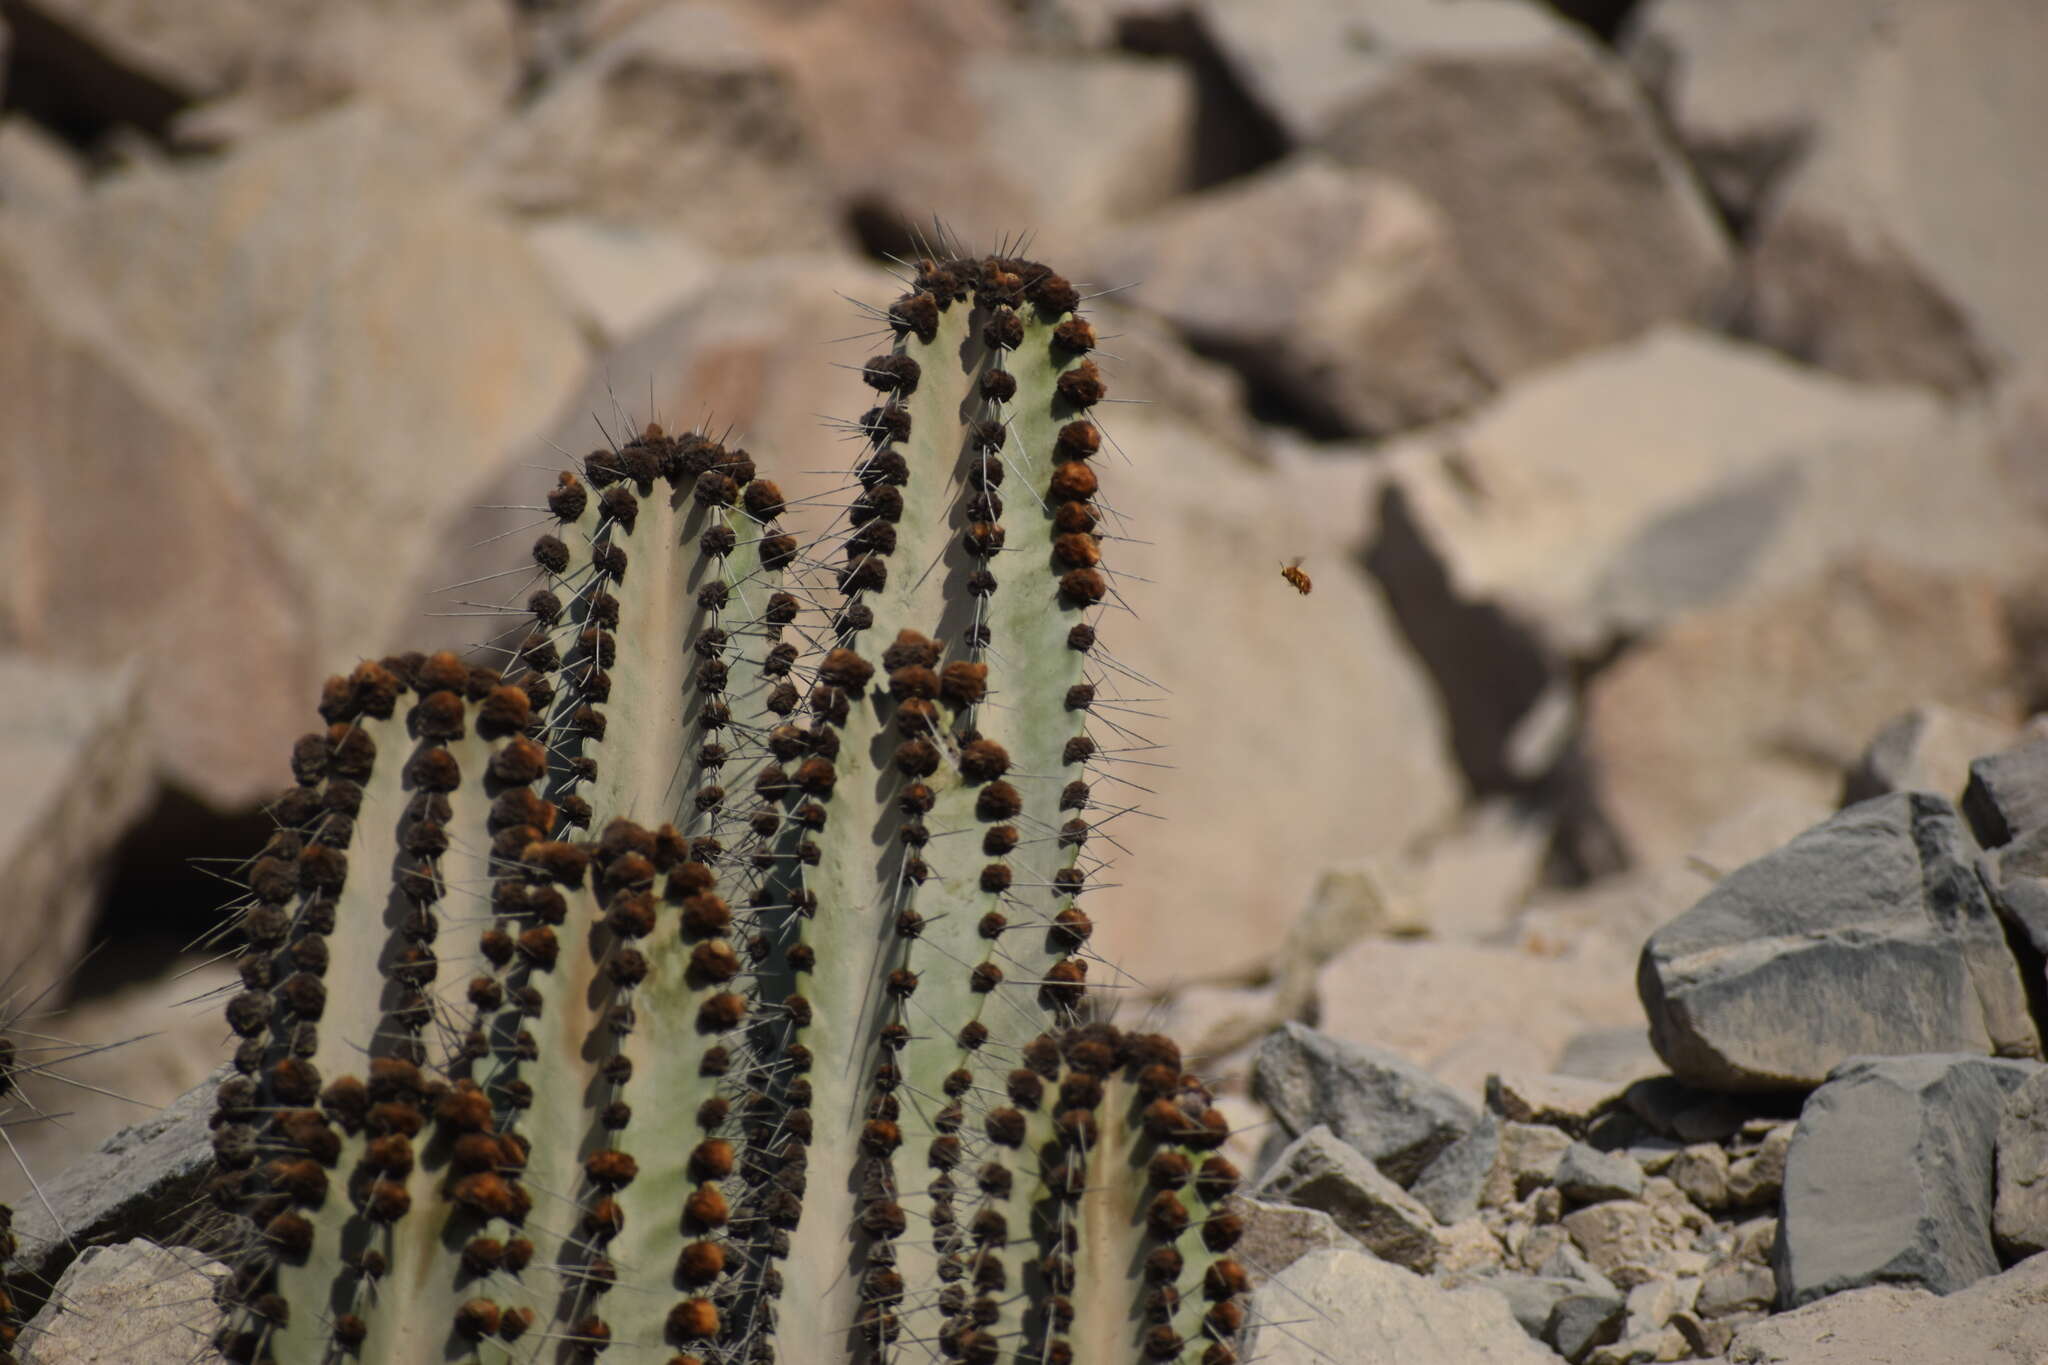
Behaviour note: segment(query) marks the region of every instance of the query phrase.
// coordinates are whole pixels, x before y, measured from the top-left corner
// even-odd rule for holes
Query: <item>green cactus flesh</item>
[[[299,741],[275,836],[250,869],[243,990],[229,1005],[238,1073],[221,1087],[215,1197],[247,1220],[222,1347],[236,1361],[521,1361],[620,1358],[680,1365],[765,1361],[1233,1361],[1242,1315],[1224,1124],[1169,1042],[1098,1022],[1087,977],[1087,915],[1097,688],[1114,689],[1090,619],[1108,594],[1096,533],[1093,336],[1066,281],[1027,260],[923,261],[914,288],[887,312],[897,343],[862,370],[877,394],[839,523],[804,547],[778,528],[784,499],[741,449],[656,428],[562,476],[548,503],[557,523],[536,544],[530,627],[491,666],[444,653],[366,663],[326,687],[322,730]]]

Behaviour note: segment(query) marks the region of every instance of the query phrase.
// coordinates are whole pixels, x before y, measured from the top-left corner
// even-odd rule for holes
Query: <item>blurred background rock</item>
[[[817,415],[859,411],[855,365],[880,343],[840,294],[881,301],[935,215],[970,249],[1019,240],[1091,286],[1114,381],[1108,492],[1143,540],[1119,550],[1132,616],[1103,621],[1118,658],[1163,685],[1117,833],[1128,874],[1093,906],[1131,1016],[1159,1017],[1237,1085],[1246,1043],[1287,1017],[1399,1051],[1474,1096],[1487,1071],[1652,1069],[1632,974],[1643,937],[1731,869],[1855,795],[1919,784],[1947,791],[2048,701],[2048,195],[2047,6],[2015,0],[505,0],[0,0],[0,636],[4,989],[18,1037],[56,1051],[150,1035],[30,1084],[29,1099],[62,1119],[4,1130],[45,1171],[196,1082],[223,1052],[221,911],[325,675],[399,647],[480,641],[515,579],[437,591],[514,565],[545,472],[647,418],[731,427],[794,496],[826,492],[848,451]],[[1277,570],[1299,555],[1316,588],[1300,599]]]

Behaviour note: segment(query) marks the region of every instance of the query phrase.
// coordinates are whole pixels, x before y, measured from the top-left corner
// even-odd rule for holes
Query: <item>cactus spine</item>
[[[1224,1125],[1168,1041],[1091,1022],[1084,913],[1099,713],[1116,679],[1090,619],[1110,591],[1098,562],[1094,338],[1068,282],[1029,260],[923,261],[912,291],[887,310],[896,345],[862,370],[877,393],[841,520],[807,547],[780,530],[783,496],[742,450],[656,428],[562,476],[549,501],[557,524],[536,544],[531,630],[492,668],[446,654],[366,663],[326,688],[323,731],[300,740],[276,835],[251,869],[243,992],[228,1005],[240,1072],[221,1091],[216,1196],[248,1217],[226,1350],[236,1360],[506,1361],[614,1356],[663,1362],[1232,1360],[1242,1316]]]

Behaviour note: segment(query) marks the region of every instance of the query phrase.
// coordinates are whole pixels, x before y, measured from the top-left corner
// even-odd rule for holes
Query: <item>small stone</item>
[[[1529,1201],[1529,1213],[1536,1223],[1545,1225],[1558,1222],[1564,1215],[1565,1202],[1562,1192],[1554,1187],[1545,1187],[1536,1191]]]
[[[1628,1337],[1617,1343],[1597,1348],[1585,1357],[1585,1365],[1646,1365],[1650,1362],[1667,1362],[1685,1359],[1690,1349],[1683,1335],[1674,1328],[1664,1328],[1642,1335]]]
[[[1700,1289],[1700,1281],[1694,1279],[1660,1276],[1630,1289],[1627,1298],[1627,1322],[1623,1336],[1635,1337],[1655,1332],[1664,1327],[1676,1313],[1690,1309]]]
[[[1685,1149],[1685,1145],[1671,1139],[1659,1137],[1648,1137],[1633,1143],[1626,1149],[1628,1154],[1647,1175],[1664,1174],[1674,1159]]]
[[[1434,1269],[1440,1280],[1452,1276],[1484,1275],[1500,1269],[1505,1263],[1506,1249],[1499,1237],[1475,1216],[1446,1228],[1439,1233],[1439,1249]]]
[[[1592,1120],[1620,1104],[1627,1085],[1569,1075],[1553,1074],[1534,1075],[1500,1074],[1487,1077],[1486,1100],[1488,1108],[1506,1120],[1526,1124],[1541,1124],[1560,1129],[1574,1136],[1582,1136]]]
[[[1575,1280],[1509,1273],[1488,1278],[1479,1283],[1504,1297],[1517,1321],[1532,1339],[1547,1340],[1545,1333],[1554,1307],[1566,1296],[1582,1291],[1582,1286]]]
[[[1364,1155],[1339,1140],[1329,1128],[1319,1125],[1289,1146],[1254,1191],[1260,1199],[1294,1204],[1327,1212],[1342,1229],[1383,1260],[1423,1273],[1433,1268],[1442,1249],[1438,1227],[1426,1208],[1381,1172]]]
[[[1705,1210],[1714,1211],[1727,1207],[1730,1196],[1730,1163],[1726,1150],[1717,1144],[1706,1143],[1687,1146],[1663,1173],[1696,1205]]]
[[[1600,1295],[1617,1295],[1622,1292],[1610,1279],[1591,1263],[1567,1237],[1553,1248],[1536,1273],[1553,1278],[1568,1279]]]
[[[1643,1171],[1624,1154],[1601,1152],[1583,1143],[1572,1143],[1558,1164],[1555,1180],[1556,1187],[1566,1198],[1577,1204],[1593,1204],[1608,1200],[1636,1198],[1643,1190]]]
[[[1770,1264],[1778,1237],[1779,1221],[1776,1217],[1761,1217],[1738,1225],[1735,1229],[1734,1254],[1742,1259],[1765,1265]]]
[[[1557,1301],[1545,1326],[1544,1338],[1568,1361],[1582,1361],[1593,1348],[1619,1340],[1626,1318],[1625,1301],[1612,1295],[1578,1293],[1564,1296]]]
[[[1563,1251],[1577,1252],[1564,1229],[1556,1223],[1547,1223],[1529,1230],[1518,1248],[1518,1262],[1529,1271],[1546,1276],[1553,1275],[1557,1268],[1556,1256]]]
[[[1994,1210],[1994,1238],[2005,1258],[2017,1260],[2048,1248],[2048,1070],[2031,1076],[2007,1097],[1996,1132],[1996,1194]]]
[[[1253,1060],[1253,1096],[1268,1106],[1289,1133],[1299,1136],[1322,1124],[1337,1139],[1366,1156],[1381,1172],[1421,1200],[1439,1222],[1454,1223],[1476,1211],[1479,1194],[1498,1146],[1497,1126],[1454,1091],[1406,1059],[1382,1050],[1340,1041],[1294,1022],[1267,1036]]]
[[[1669,1243],[1655,1210],[1645,1203],[1634,1200],[1611,1200],[1577,1210],[1564,1216],[1562,1223],[1572,1240],[1594,1266],[1611,1277],[1626,1266],[1640,1266],[1654,1263]]]
[[[1968,781],[1960,807],[1980,843],[1987,849],[1998,848],[2048,824],[2048,737],[2041,737],[1971,762]]]
[[[1500,1123],[1498,1156],[1482,1190],[1481,1203],[1487,1207],[1498,1207],[1517,1199],[1526,1199],[1536,1190],[1553,1182],[1559,1160],[1573,1143],[1570,1136],[1554,1127],[1508,1120]]]
[[[1711,1269],[1701,1283],[1694,1308],[1702,1318],[1718,1319],[1745,1312],[1767,1311],[1775,1301],[1776,1291],[1775,1277],[1766,1265],[1747,1260],[1729,1260]]]
[[[1358,1241],[1340,1228],[1329,1214],[1320,1210],[1266,1201],[1235,1193],[1227,1202],[1227,1208],[1245,1221],[1236,1254],[1256,1288],[1304,1256],[1320,1250],[1360,1250]]]
[[[1728,1187],[1731,1202],[1738,1207],[1752,1207],[1771,1204],[1777,1200],[1782,1187],[1786,1159],[1796,1128],[1795,1123],[1783,1123],[1773,1128],[1753,1152],[1732,1163],[1729,1170]]]

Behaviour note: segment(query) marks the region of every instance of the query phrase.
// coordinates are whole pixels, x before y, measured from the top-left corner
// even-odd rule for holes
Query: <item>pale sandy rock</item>
[[[1567,955],[1549,956],[1514,947],[1428,942],[1366,941],[1333,961],[1320,976],[1321,1028],[1333,1036],[1391,1049],[1426,1067],[1460,1092],[1477,1098],[1488,1075],[1505,1070],[1549,1071],[1568,1040],[1588,1027],[1640,1023],[1642,1013],[1629,985],[1627,963],[1605,955],[1598,970]]]
[[[211,1342],[222,1315],[212,1298],[216,1289],[230,1274],[229,1266],[187,1249],[161,1247],[140,1238],[116,1245],[87,1248],[59,1280],[48,1306],[22,1331],[21,1344],[28,1365],[213,1365],[223,1359]]]
[[[568,214],[680,231],[715,250],[750,254],[821,246],[833,238],[835,221],[824,177],[824,155],[810,134],[791,65],[769,49],[743,10],[713,3],[687,3],[655,9],[574,65],[538,98],[496,130],[478,168],[502,199],[528,212]]]
[[[1874,737],[1844,781],[1842,800],[1844,805],[1894,791],[1923,790],[1959,800],[1969,779],[1972,760],[2008,747],[2017,738],[2014,728],[2007,722],[1939,705],[1918,705],[1885,725]]]
[[[1488,1],[1396,0],[1366,9],[1319,0],[1251,4],[1238,0],[1210,0],[1196,9],[1218,50],[1253,96],[1295,141],[1415,186],[1444,216],[1471,299],[1457,338],[1477,380],[1490,385],[1565,354],[1614,341],[1658,320],[1698,314],[1724,285],[1730,261],[1721,231],[1632,83],[1586,36],[1537,5]]]
[[[988,161],[1014,181],[1016,206],[997,219],[970,203],[948,225],[968,243],[990,242],[1022,222],[1035,228],[1031,249],[1037,259],[1063,259],[1090,246],[1109,225],[1145,215],[1189,187],[1195,143],[1196,89],[1186,66],[1111,55],[1085,56],[1059,51],[1037,54],[998,49],[971,56],[960,79],[978,110],[979,140],[963,160]]]
[[[1257,1340],[1258,1358],[1279,1365],[1319,1365],[1335,1359],[1354,1365],[1404,1365],[1421,1360],[1455,1360],[1467,1365],[1542,1365],[1556,1358],[1525,1335],[1501,1296],[1479,1287],[1447,1292],[1422,1278],[1361,1251],[1324,1251],[1302,1258],[1259,1293],[1253,1316],[1288,1323],[1286,1329],[1262,1329]]]
[[[2048,1255],[2040,1255],[1944,1298],[1920,1289],[1887,1285],[1848,1291],[1741,1328],[1726,1356],[1732,1365],[1910,1365],[1934,1361],[2031,1361],[2048,1352],[2048,1317],[2039,1310],[2048,1289]]]
[[[1597,1269],[1612,1277],[1629,1268],[1652,1266],[1671,1245],[1670,1235],[1649,1204],[1634,1200],[1615,1200],[1594,1204],[1565,1215],[1561,1223],[1577,1247]]]
[[[1750,324],[1774,344],[1847,375],[1956,390],[1980,383],[1991,373],[2043,356],[2048,325],[2048,277],[2035,224],[2048,209],[2048,178],[2011,171],[2038,161],[2037,148],[2017,131],[2048,119],[2048,100],[2030,55],[2048,41],[2048,14],[2026,0],[1838,0],[1792,7],[1754,0],[1729,5],[1670,0],[1651,9],[1636,49],[1669,71],[1665,102],[1679,137],[1708,159],[1774,169],[1798,153],[1761,200],[1751,273]]]
[[[617,344],[672,309],[683,304],[713,281],[719,267],[718,258],[684,235],[664,228],[559,216],[534,223],[525,238],[553,284],[578,319],[603,344]]]
[[[180,117],[178,136],[206,145],[241,137],[349,100],[376,101],[405,119],[416,134],[462,140],[477,134],[513,94],[520,74],[513,12],[491,0],[445,0],[429,5],[383,0],[337,6],[317,0],[211,0],[205,5],[165,5],[146,0],[37,0],[35,5],[70,41],[87,45],[114,67],[160,87],[175,99],[207,102]]]
[[[1441,417],[1470,405],[1483,391],[1457,344],[1457,318],[1464,305],[1441,216],[1408,188],[1386,176],[1340,168],[1318,157],[1297,157],[1246,178],[1186,198],[1112,236],[1090,254],[1090,274],[1112,281],[1143,280],[1139,303],[1168,320],[1205,353],[1227,360],[1258,384],[1275,388],[1313,424],[1335,431],[1385,432]]]
[[[1620,44],[1625,59],[1672,125],[1694,165],[1718,201],[1744,218],[1755,213],[1775,180],[1794,165],[1814,134],[1825,104],[1840,89],[1871,44],[1893,5],[1869,0],[1810,0],[1794,5],[1706,0],[1647,0],[1630,16]]]
[[[1325,1250],[1361,1250],[1360,1244],[1322,1210],[1252,1199],[1240,1194],[1230,1196],[1228,1207],[1245,1221],[1245,1231],[1231,1254],[1247,1269],[1255,1288],[1282,1272],[1304,1256]]]
[[[135,355],[125,323],[97,305],[92,288],[48,235],[14,220],[0,224],[0,370],[11,377],[7,420],[0,428],[0,630],[17,649],[66,667],[103,668],[136,660],[143,676],[150,764],[204,798],[223,803],[245,801],[282,783],[284,751],[303,723],[317,678],[288,563],[264,510],[225,451],[208,413]]]
[[[1486,1089],[1487,1105],[1505,1118],[1524,1125],[1546,1125],[1572,1135],[1582,1135],[1593,1119],[1621,1104],[1626,1085],[1565,1074],[1512,1072],[1489,1077]]]
[[[65,204],[85,189],[85,170],[71,150],[42,127],[23,115],[0,116],[0,203],[9,213]],[[4,51],[0,51],[0,61],[4,61]]]
[[[0,694],[10,701],[0,725],[0,763],[9,777],[0,801],[0,874],[10,891],[0,910],[0,935],[13,946],[3,994],[18,1011],[27,1001],[45,1009],[66,998],[110,873],[108,857],[156,791],[153,746],[147,732],[140,670],[132,665],[93,669],[62,666],[16,654],[0,654]]]
[[[1597,761],[1603,806],[1643,859],[1656,862],[1682,851],[1698,829],[1765,797],[1831,803],[1845,770],[1870,734],[1905,706],[1932,700],[2011,719],[2015,709],[2005,689],[2013,660],[1995,584],[1982,575],[1934,573],[1882,558],[1851,559],[1788,590],[1691,615],[1624,658],[1593,682],[1588,699],[1589,748]]]
[[[1168,752],[1134,756],[1173,765],[1128,771],[1150,791],[1130,794],[1158,819],[1118,820],[1119,856],[1146,875],[1089,893],[1102,957],[1142,977],[1125,983],[1156,988],[1262,961],[1286,932],[1334,850],[1396,849],[1445,822],[1460,800],[1426,683],[1405,659],[1372,586],[1347,567],[1365,472],[1355,461],[1315,462],[1287,455],[1252,465],[1167,403],[1113,408],[1105,420],[1121,451],[1100,460],[1105,499],[1141,543],[1117,543],[1116,586],[1137,615],[1114,612],[1100,623],[1102,648],[1172,692],[1127,723]],[[560,428],[504,464],[477,503],[531,504],[550,468],[603,444],[593,411],[613,430],[645,420],[647,403],[666,425],[730,424],[791,499],[819,498],[817,523],[784,520],[793,535],[821,526],[841,501],[851,449],[816,413],[856,417],[872,400],[853,370],[882,346],[872,335],[824,348],[818,340],[871,331],[840,296],[886,304],[901,288],[873,268],[826,257],[773,259],[726,270],[711,289],[590,369]],[[521,560],[520,536],[440,561],[431,576],[444,584],[502,570]],[[444,534],[445,543],[468,547],[531,519],[512,511],[471,516]],[[1295,554],[1325,567],[1308,599],[1291,591],[1277,569]],[[1241,789],[1286,773],[1285,805],[1246,806]],[[1124,383],[1117,363],[1102,359],[1112,398],[1152,396]],[[518,600],[523,578],[487,586],[492,601]],[[1279,688],[1290,697],[1286,707],[1246,704]]]
[[[1508,1120],[1501,1123],[1498,1156],[1480,1196],[1482,1205],[1491,1208],[1503,1207],[1514,1200],[1529,1197],[1552,1181],[1559,1162],[1572,1143],[1572,1138],[1560,1130],[1549,1126]]]
[[[1715,603],[1801,581],[1845,552],[1875,550],[1935,570],[1988,569],[2026,560],[2040,540],[2040,518],[2013,500],[1990,424],[1976,415],[1953,415],[1914,390],[1857,386],[1789,363],[1766,350],[1687,329],[1665,327],[1632,344],[1586,356],[1528,378],[1469,420],[1398,443],[1387,452],[1403,508],[1458,600],[1495,603],[1527,627],[1545,650],[1581,657]]]

